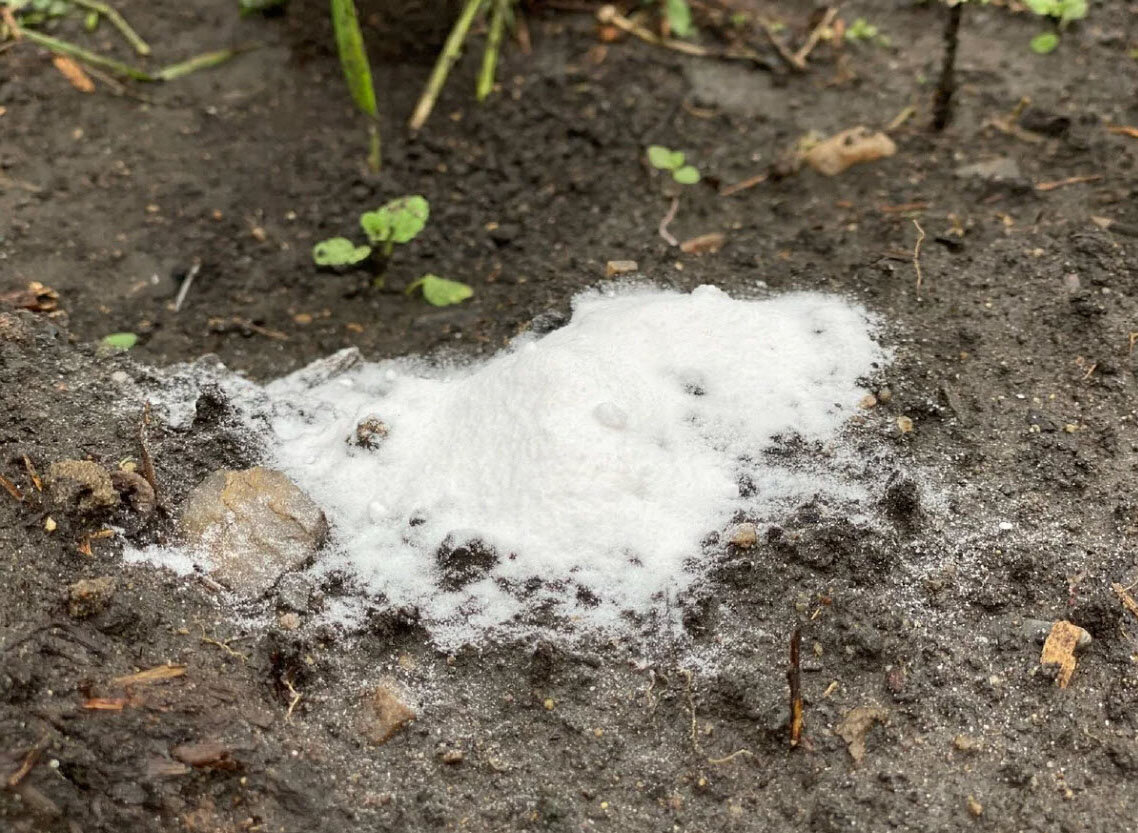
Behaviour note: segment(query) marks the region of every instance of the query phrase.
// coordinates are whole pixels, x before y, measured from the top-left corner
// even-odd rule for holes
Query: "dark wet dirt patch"
[[[995,7],[968,9],[962,39],[957,121],[940,136],[924,130],[941,20],[924,4],[856,3],[842,17],[867,16],[895,45],[820,49],[804,76],[702,62],[630,42],[609,45],[602,60],[587,16],[547,13],[530,17],[534,54],[507,56],[500,93],[481,108],[470,102],[475,62],[462,63],[424,134],[410,140],[401,130],[445,30],[445,14],[421,14],[396,31],[377,4],[365,12],[380,76],[388,164],[379,176],[363,171],[364,137],[343,93],[321,5],[296,3],[283,17],[240,19],[228,1],[188,5],[124,3],[121,10],[170,58],[255,39],[263,48],[174,85],[84,96],[69,89],[38,50],[23,45],[0,54],[0,294],[37,279],[59,291],[63,317],[23,312],[0,315],[0,472],[23,497],[0,494],[0,828],[13,831],[456,829],[487,830],[1130,830],[1136,810],[1138,674],[1133,657],[1138,626],[1110,587],[1137,579],[1134,396],[1135,140],[1105,127],[1138,123],[1133,59],[1138,20],[1125,2],[1099,3],[1047,58],[1027,51],[1036,20]],[[311,587],[279,587],[261,602],[234,605],[207,580],[123,566],[120,541],[163,542],[182,497],[212,471],[257,463],[258,439],[239,428],[222,395],[206,393],[188,427],[150,426],[160,505],[144,517],[130,501],[82,513],[52,506],[31,478],[59,460],[138,461],[141,405],[167,382],[155,368],[215,353],[232,369],[268,379],[349,345],[374,358],[441,349],[489,353],[532,322],[562,319],[573,294],[598,282],[612,259],[634,259],[652,281],[684,289],[710,281],[733,293],[817,289],[850,295],[879,315],[895,357],[853,437],[878,507],[864,519],[808,503],[745,549],[723,545],[702,591],[684,602],[683,627],[662,627],[650,645],[513,643],[438,653],[412,612],[375,606],[357,631],[319,624],[319,613],[352,591],[334,575]],[[371,289],[369,273],[317,274],[307,252],[322,237],[354,233],[359,212],[416,191],[432,200],[432,223],[391,262],[388,292]],[[807,131],[886,125],[910,103],[923,111],[893,133],[898,155],[827,179],[808,171],[722,198],[714,187],[759,173]],[[728,242],[716,255],[678,255],[656,233],[670,200],[639,156],[650,142],[685,149],[706,180],[685,192],[671,231],[680,239],[722,230]],[[1093,637],[1065,691],[1037,669],[1043,634],[1059,618],[1084,626]],[[402,684],[418,719],[376,748],[360,721],[386,678]],[[801,625],[807,746],[788,749],[786,672],[790,633]],[[397,291],[426,270],[471,283],[475,298],[439,311]],[[859,707],[886,710],[867,725],[858,762],[838,728]],[[72,616],[75,581],[111,577],[110,596]],[[124,329],[142,337],[129,357],[104,355],[89,344]],[[126,687],[115,678],[171,663],[181,675]],[[1010,158],[1019,172],[999,179],[960,167]],[[180,280],[197,260],[202,266],[180,312],[172,310]],[[990,126],[1030,96],[1017,134]],[[924,230],[921,293],[914,284],[915,218]],[[1037,186],[1088,175],[1093,181],[1041,189]],[[807,14],[783,11],[796,35]]]

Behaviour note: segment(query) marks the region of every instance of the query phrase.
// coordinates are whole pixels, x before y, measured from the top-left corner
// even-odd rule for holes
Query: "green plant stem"
[[[490,25],[481,71],[477,82],[476,97],[479,102],[485,100],[492,91],[496,74],[500,51],[500,47],[505,27],[507,12],[510,0],[491,0],[492,6]]]
[[[167,81],[176,79],[197,71],[214,67],[229,60],[236,55],[242,52],[257,48],[258,44],[249,44],[243,46],[204,53],[165,67],[158,71],[156,75],[156,80]]]
[[[94,0],[72,0],[75,4],[95,12],[107,18],[120,32],[123,36],[140,55],[147,56],[151,54],[151,48],[127,22],[123,16],[114,8],[105,3]]]
[[[383,254],[384,258],[389,258],[392,256],[394,249],[394,240],[389,239],[384,241],[383,248]]]
[[[367,159],[369,169],[374,173],[378,173],[381,168],[381,135],[377,124],[373,121],[369,126],[369,151]]]
[[[152,82],[159,79],[145,71],[110,58],[89,51],[71,43],[54,38],[32,29],[24,28],[21,30],[23,37],[32,42],[44,47],[53,52],[71,57],[88,64],[110,70],[124,76],[140,81]]]
[[[411,131],[418,131],[425,124],[431,113],[451,68],[460,56],[463,43],[477,14],[484,5],[485,0],[468,0],[450,33],[433,69],[426,87],[417,104],[409,124]]]

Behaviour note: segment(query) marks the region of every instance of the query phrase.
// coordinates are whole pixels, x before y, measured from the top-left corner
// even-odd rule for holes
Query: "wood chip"
[[[1054,623],[1042,649],[1040,664],[1045,668],[1054,668],[1058,670],[1057,682],[1060,688],[1066,689],[1076,668],[1075,650],[1084,638],[1085,630],[1066,620],[1062,620]]]
[[[680,243],[681,252],[698,255],[714,253],[720,250],[727,240],[726,235],[720,232],[712,232],[688,239]]]
[[[170,679],[182,676],[186,673],[186,665],[166,664],[135,673],[114,678],[112,684],[122,687],[153,684],[163,682]]]
[[[1138,127],[1130,126],[1112,126],[1107,128],[1107,131],[1113,134],[1124,135],[1134,138],[1138,138]]]
[[[804,161],[817,171],[828,176],[837,175],[854,165],[892,156],[896,153],[896,144],[883,132],[874,132],[863,126],[857,126],[840,132],[815,145],[804,154]]]
[[[56,55],[53,59],[53,63],[56,68],[69,82],[76,89],[85,93],[90,93],[94,91],[95,85],[83,68],[71,58],[61,55]]]
[[[96,697],[84,700],[82,704],[82,708],[90,710],[111,711],[121,711],[128,704],[129,699],[125,697],[107,698]]]

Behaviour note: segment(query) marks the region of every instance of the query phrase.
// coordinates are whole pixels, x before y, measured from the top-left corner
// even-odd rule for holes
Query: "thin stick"
[[[135,80],[151,82],[157,80],[154,76],[145,71],[110,58],[91,52],[76,45],[41,33],[35,30],[25,28],[21,30],[24,38],[58,54],[66,55],[88,64],[107,69]]]
[[[920,254],[921,246],[926,236],[924,230],[916,219],[913,219],[913,223],[916,228],[918,233],[918,237],[914,247],[913,256],[913,262],[916,273],[916,289],[919,294],[922,286],[923,278],[920,262]]]
[[[715,51],[685,41],[661,37],[621,15],[614,6],[607,5],[597,9],[596,18],[602,24],[615,26],[625,32],[653,45],[661,46],[690,56],[734,60],[744,60],[763,67],[769,66],[768,62],[758,53],[748,49],[732,49],[724,51]]]
[[[193,282],[201,267],[201,261],[196,258],[187,272],[180,287],[174,302],[174,312],[178,314]]]
[[[964,3],[960,2],[950,6],[944,34],[945,51],[940,76],[933,103],[933,128],[937,131],[943,130],[951,120],[952,100],[955,90],[955,77],[954,72],[958,41],[958,34]]]
[[[119,12],[114,8],[97,0],[72,0],[77,5],[91,10],[106,17],[120,32],[123,36],[140,55],[146,56],[152,54],[149,46],[127,22]]]
[[[661,220],[658,229],[659,234],[669,245],[674,247],[679,245],[679,241],[668,231],[668,226],[675,217],[678,210],[679,202],[679,197],[673,197],[670,207],[667,212]]]
[[[478,101],[483,101],[492,92],[500,53],[500,47],[504,31],[509,0],[491,0],[492,8],[490,26],[481,70],[477,84],[476,97]]]
[[[805,61],[790,51],[782,41],[778,38],[773,26],[770,22],[760,18],[759,23],[761,28],[769,41],[775,48],[781,58],[793,69],[803,73],[806,69]]]
[[[722,758],[708,758],[708,763],[714,765],[720,765],[731,761],[741,756],[746,756],[750,757],[754,755],[749,749],[743,748],[736,751]]]
[[[794,54],[795,59],[805,68],[806,60],[821,38],[823,34],[832,23],[839,11],[839,6],[832,6],[827,9],[824,16],[817,26],[812,30],[807,40],[799,50]]]
[[[159,492],[153,461],[148,444],[147,431],[152,415],[150,401],[146,400],[138,426],[138,437],[140,448],[140,456],[143,476],[151,487],[157,499]]]
[[[739,192],[756,186],[766,181],[769,176],[769,172],[765,171],[764,172],[747,178],[731,185],[726,186],[719,192],[720,196],[727,197]]]
[[[425,124],[431,113],[451,68],[460,56],[462,45],[478,12],[480,11],[486,0],[467,0],[462,12],[451,31],[442,51],[439,56],[423,93],[419,100],[409,124],[411,131],[418,131]]]

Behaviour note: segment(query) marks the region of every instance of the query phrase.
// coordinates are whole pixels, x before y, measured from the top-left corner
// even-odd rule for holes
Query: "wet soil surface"
[[[942,20],[931,4],[860,2],[841,12],[873,22],[893,43],[818,47],[805,74],[788,73],[760,38],[770,69],[689,58],[631,40],[600,47],[588,15],[546,12],[529,17],[533,54],[508,51],[499,92],[483,107],[470,103],[476,60],[461,63],[425,132],[411,140],[402,130],[446,27],[438,8],[396,26],[377,4],[363,10],[378,67],[387,155],[381,175],[364,171],[365,135],[344,94],[322,4],[294,3],[285,16],[240,18],[227,0],[187,4],[122,3],[122,10],[168,60],[251,40],[261,48],[170,85],[76,93],[28,43],[0,54],[0,293],[39,281],[58,291],[61,312],[2,311],[0,335],[0,505],[0,829],[16,831],[673,830],[1131,830],[1138,811],[1138,623],[1111,586],[1138,580],[1132,539],[1138,527],[1133,338],[1137,329],[1135,139],[1107,127],[1137,123],[1134,4],[1102,2],[1044,58],[1026,48],[1040,21],[997,6],[968,8],[962,30],[958,116],[942,135],[925,129]],[[237,604],[212,581],[121,564],[122,541],[165,541],[183,496],[213,470],[254,465],[261,450],[214,393],[198,399],[198,418],[174,429],[156,412],[145,431],[159,486],[154,508],[125,485],[122,498],[94,483],[50,493],[42,478],[59,460],[140,461],[142,404],[169,382],[158,368],[211,354],[251,377],[269,379],[349,345],[374,358],[441,349],[487,354],[601,278],[612,259],[634,259],[652,281],[683,289],[710,282],[738,294],[805,289],[845,293],[881,316],[895,357],[851,435],[880,501],[856,519],[816,500],[761,534],[755,547],[715,546],[709,581],[651,643],[536,641],[436,650],[411,613],[375,606],[362,632],[321,623],[319,614],[344,588],[280,586],[261,601]],[[434,215],[425,233],[394,256],[382,291],[367,272],[318,274],[308,258],[314,240],[355,231],[357,214],[405,192],[427,195]],[[761,172],[808,131],[887,125],[910,104],[919,112],[892,132],[898,154],[827,179],[808,170],[724,197],[715,188]],[[680,239],[720,230],[728,240],[717,254],[681,255],[656,233],[671,198],[640,156],[651,142],[685,149],[705,179],[684,191],[671,231]],[[1092,636],[1066,689],[1039,666],[1042,639],[1056,620],[1071,620]],[[470,282],[476,297],[457,308],[434,309],[398,290],[426,271]],[[787,646],[801,628],[805,740],[788,744]],[[116,330],[141,335],[130,355],[110,355],[93,344]],[[418,716],[380,745],[395,697]],[[804,39],[808,11],[783,10],[787,39]],[[181,279],[196,262],[202,265],[180,311],[172,304]],[[128,58],[106,25],[93,38]],[[166,665],[158,681],[119,678]],[[1003,175],[965,167],[997,160]],[[913,262],[920,223],[920,288]]]

